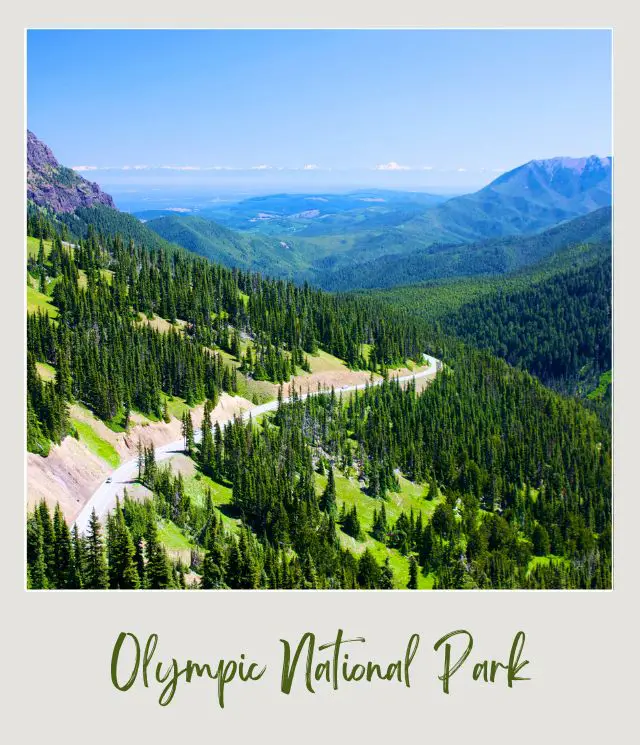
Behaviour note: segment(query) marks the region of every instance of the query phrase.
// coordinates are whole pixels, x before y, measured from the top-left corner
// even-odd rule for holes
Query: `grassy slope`
[[[407,557],[375,540],[368,534],[372,527],[374,510],[380,508],[382,502],[367,495],[355,482],[336,471],[336,489],[339,509],[343,504],[350,508],[356,505],[365,537],[363,541],[357,541],[340,530],[339,535],[342,545],[358,555],[369,547],[379,563],[383,563],[388,555],[393,572],[396,588],[405,588],[408,582],[409,564]],[[216,482],[207,476],[199,473],[184,478],[185,491],[196,504],[203,504],[208,490],[226,529],[236,532],[241,521],[233,515],[232,492],[230,487]],[[421,513],[425,522],[429,519],[440,500],[429,501],[425,499],[427,485],[417,485],[400,476],[400,491],[390,494],[384,503],[389,523],[393,524],[402,512]],[[161,539],[170,549],[192,548],[192,542],[175,525],[165,522],[161,531]],[[433,577],[419,575],[419,589],[430,589],[433,585]],[[326,485],[327,477],[316,473],[316,490],[319,496]]]
[[[113,468],[117,468],[120,463],[120,457],[115,449],[111,444],[100,437],[89,423],[72,418],[73,425],[78,433],[80,441],[87,445],[88,449],[101,458]]]
[[[40,240],[31,236],[27,236],[27,256],[30,257],[37,258],[39,250],[39,246]],[[44,248],[44,252],[47,257],[52,247],[52,240],[43,240]]]
[[[288,243],[286,247],[277,239],[269,238],[256,234],[244,234],[231,231],[212,221],[193,215],[171,215],[147,222],[145,226],[164,239],[182,246],[190,251],[227,265],[263,272],[271,275],[286,276],[306,268],[306,261]]]
[[[409,575],[409,563],[407,557],[402,556],[396,549],[390,548],[372,538],[369,534],[372,526],[374,511],[380,508],[382,501],[368,496],[357,484],[336,470],[335,476],[337,498],[339,510],[343,503],[349,508],[356,506],[362,529],[367,537],[362,541],[357,541],[343,532],[338,531],[342,545],[355,553],[361,553],[368,547],[380,564],[389,556],[396,588],[406,588]],[[421,512],[425,522],[429,520],[439,500],[428,501],[423,496],[427,490],[426,485],[417,485],[400,476],[400,492],[391,492],[384,503],[389,523],[393,524],[403,511],[409,513],[412,509],[416,515]],[[433,585],[433,577],[419,574],[419,589],[430,589]],[[316,490],[319,496],[326,486],[328,477],[316,474]]]
[[[600,377],[597,387],[590,393],[586,397],[592,400],[600,400],[604,399],[613,381],[612,376],[612,371],[610,370],[603,373]]]
[[[36,364],[36,368],[41,379],[45,381],[51,381],[55,380],[55,374],[56,376],[55,368],[47,363],[37,362]]]
[[[190,550],[195,546],[171,520],[158,520],[158,536],[160,541],[164,544],[167,549],[174,551]]]
[[[32,286],[27,285],[27,291],[26,295],[27,305],[27,309],[29,313],[37,312],[39,309],[49,314],[50,318],[55,318],[58,314],[57,308],[51,304],[51,297],[40,292]]]

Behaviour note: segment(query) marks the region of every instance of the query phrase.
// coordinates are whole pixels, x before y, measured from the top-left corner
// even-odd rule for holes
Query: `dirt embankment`
[[[283,394],[285,398],[290,395],[293,387],[300,393],[315,392],[319,387],[324,390],[329,390],[332,386],[337,392],[341,387],[360,385],[365,383],[371,379],[370,371],[354,371],[344,368],[345,369],[330,370],[308,374],[295,376],[290,382],[283,384]],[[380,375],[374,375],[374,380],[380,379]]]
[[[30,509],[44,498],[52,510],[58,501],[68,522],[73,520],[95,489],[108,475],[110,468],[102,459],[90,452],[85,445],[68,436],[59,446],[53,445],[47,458],[31,453],[27,453],[28,508]]]
[[[289,396],[293,385],[300,393],[315,392],[320,384],[320,388],[328,390],[332,387],[338,392],[340,388],[362,385],[371,381],[381,381],[381,375],[373,373],[373,377],[370,371],[362,370],[355,371],[343,366],[332,369],[327,369],[306,374],[295,376],[290,382],[283,385],[283,392],[285,397]],[[416,366],[412,369],[404,367],[389,371],[389,378],[409,376],[430,369],[425,366],[420,367]]]
[[[58,501],[67,520],[73,521],[89,498],[113,469],[110,465],[94,453],[81,441],[68,436],[59,446],[53,445],[47,458],[31,453],[27,453],[28,509],[44,498],[52,509]],[[169,422],[150,422],[138,416],[133,417],[135,423],[127,433],[115,433],[102,422],[94,418],[84,408],[73,406],[71,412],[73,417],[90,425],[96,434],[114,447],[123,463],[137,457],[138,440],[155,448],[179,440],[181,436],[181,421],[174,418]],[[253,407],[251,402],[241,397],[233,397],[223,393],[217,406],[212,414],[212,421],[222,421]],[[196,430],[202,425],[203,405],[192,410],[192,417]]]

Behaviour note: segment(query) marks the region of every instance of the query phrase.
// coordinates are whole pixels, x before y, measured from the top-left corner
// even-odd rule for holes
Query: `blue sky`
[[[360,184],[405,187],[465,187],[485,184],[499,173],[536,158],[611,154],[610,67],[611,43],[609,31],[28,31],[28,127],[49,145],[63,164],[84,168],[84,175],[104,185],[258,185],[265,190],[285,184],[305,186]]]

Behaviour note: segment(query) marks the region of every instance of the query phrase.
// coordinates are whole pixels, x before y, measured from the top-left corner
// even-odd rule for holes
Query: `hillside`
[[[310,276],[325,289],[344,290],[366,287],[386,287],[411,281],[509,271],[520,265],[510,260],[510,242],[524,235],[532,235],[611,205],[611,158],[590,157],[578,159],[560,158],[530,162],[502,175],[476,193],[453,198],[429,208],[404,223],[361,233],[348,232],[340,237],[340,245],[328,235],[323,242],[327,252],[313,260]],[[540,248],[529,263],[545,257]],[[554,236],[548,250],[554,250]],[[587,222],[583,230],[591,229]]]
[[[319,276],[319,283],[325,290],[344,291],[369,288],[387,288],[437,279],[483,275],[501,275],[531,266],[568,246],[586,244],[597,244],[611,241],[611,207],[603,207],[586,215],[566,222],[538,234],[497,239],[467,244],[438,244],[422,249],[415,240],[400,254],[383,253],[372,260],[368,259],[346,266],[326,261],[327,271]],[[392,244],[397,252],[399,243],[394,243],[396,234],[390,233],[383,240]],[[406,234],[400,234],[398,238],[406,238]],[[380,238],[382,249],[386,246]]]
[[[280,276],[288,276],[304,268],[304,261],[292,246],[286,242],[257,235],[248,235],[234,232],[212,221],[193,215],[171,215],[148,221],[145,226],[169,242],[180,245],[192,252],[228,266],[258,271]]]
[[[557,158],[544,161],[532,161],[503,175],[478,192],[446,200],[429,194],[366,192],[332,196],[280,195],[258,197],[201,211],[194,215],[172,214],[157,218],[153,212],[142,213],[149,227],[164,238],[193,251],[234,266],[256,269],[266,273],[314,283],[328,290],[346,290],[370,287],[385,287],[422,280],[510,271],[537,261],[570,241],[605,240],[611,200],[611,159],[591,157],[579,159]],[[216,220],[244,232],[234,233],[217,224]],[[591,212],[598,215],[592,220],[586,219]]]
[[[585,396],[597,387],[602,374],[611,369],[611,242],[571,245],[552,254],[539,263],[499,276],[455,278],[368,292],[367,296],[383,300],[395,308],[403,309],[436,324],[445,332],[462,339],[476,347],[487,349],[516,366],[535,374],[548,385],[567,393]],[[593,235],[598,237],[602,234],[596,230]]]
[[[176,245],[229,266],[313,283],[331,291],[395,285],[445,277],[503,273],[534,263],[569,241],[598,240],[595,232],[605,233],[607,220],[600,208],[611,204],[611,159],[593,157],[578,159],[557,158],[545,161],[533,161],[503,175],[476,193],[450,199],[428,194],[374,190],[341,195],[275,195],[251,198],[233,205],[219,205],[196,214],[144,214],[145,222],[114,209],[113,200],[96,186],[59,164],[47,146],[28,132],[28,199],[32,216],[44,209],[57,225],[64,224],[70,237],[87,237],[89,224],[105,235],[119,234],[122,238],[156,248]],[[560,222],[556,233],[543,233],[539,239],[531,235]],[[591,212],[598,217],[573,224],[572,218]],[[215,218],[245,232],[236,232],[216,222]],[[529,234],[524,242],[518,241],[521,234]]]
[[[512,364],[527,370],[549,385],[566,392],[587,394],[596,388],[601,375],[612,367],[611,304],[611,256],[606,255],[601,259],[583,267],[569,269],[516,290],[503,289],[460,307],[458,311],[442,319],[443,328],[479,348],[487,349]]]
[[[487,186],[473,194],[455,198],[433,208],[403,226],[408,232],[417,233],[424,237],[431,235],[434,240],[451,242],[455,240],[465,241],[535,232],[611,204],[611,177],[612,159],[591,156],[584,158],[556,158],[529,162],[500,176]]]

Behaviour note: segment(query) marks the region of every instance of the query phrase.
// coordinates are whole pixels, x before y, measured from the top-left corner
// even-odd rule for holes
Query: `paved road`
[[[122,495],[124,488],[133,484],[137,478],[138,470],[137,457],[121,465],[110,474],[107,481],[103,482],[89,499],[77,517],[75,523],[81,533],[86,532],[91,513],[94,507],[99,518],[103,519],[106,515],[115,505],[117,495]],[[435,358],[425,354],[423,358],[431,364],[427,370],[414,374],[398,377],[399,382],[404,382],[425,377],[434,377],[441,368],[443,364]],[[174,442],[156,448],[155,453],[156,462],[160,462],[184,451],[184,440],[182,438]],[[278,403],[276,399],[267,403],[253,407],[242,413],[242,418],[247,421],[250,416],[254,418],[264,413],[277,409]],[[337,393],[364,389],[369,383],[364,383],[359,385],[336,388]],[[221,427],[231,421],[233,417],[218,421]],[[316,391],[299,396],[304,399],[309,395],[317,395]],[[195,438],[197,442],[200,437],[200,431],[195,431]],[[383,379],[379,379],[373,384],[379,384]]]

